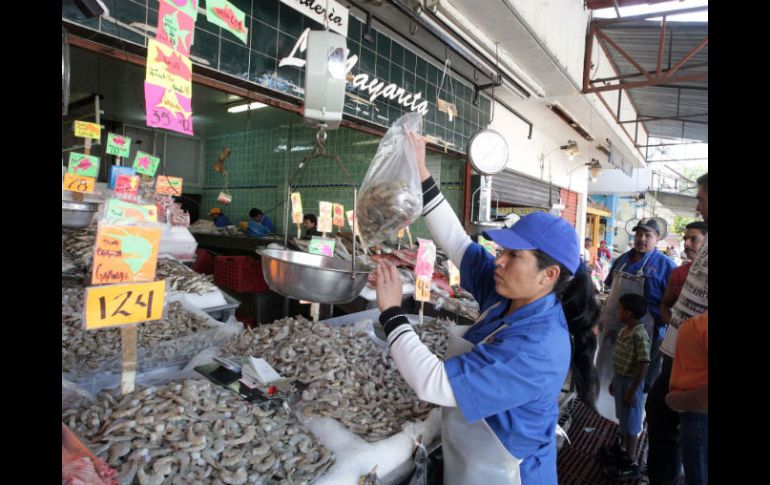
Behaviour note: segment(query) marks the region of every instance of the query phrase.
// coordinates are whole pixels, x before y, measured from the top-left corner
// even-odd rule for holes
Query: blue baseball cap
[[[566,220],[544,212],[534,212],[523,217],[509,228],[484,231],[482,236],[493,241],[503,248],[511,250],[540,250],[565,267],[574,275],[580,265],[580,246],[576,231]]]

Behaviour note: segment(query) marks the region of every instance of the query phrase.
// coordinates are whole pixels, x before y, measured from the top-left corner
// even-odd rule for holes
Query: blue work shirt
[[[558,398],[568,372],[571,356],[571,345],[567,322],[561,304],[553,292],[505,316],[501,315],[506,311],[510,300],[496,293],[493,275],[495,267],[493,258],[480,244],[472,243],[466,250],[461,263],[461,285],[479,301],[481,312],[501,301],[482,321],[469,329],[463,337],[475,345],[471,352],[448,359],[445,363],[446,372],[459,408],[469,423],[483,418],[507,450],[515,457],[523,460],[520,467],[523,484],[557,485],[555,428],[558,420]],[[478,344],[503,323],[508,324],[488,343]]]
[[[656,326],[663,324],[660,312],[660,305],[672,271],[676,266],[670,258],[655,249],[645,254],[645,256],[635,263],[630,263],[630,256],[636,251],[632,249],[622,255],[612,264],[609,274],[604,283],[609,287],[611,286],[614,272],[622,267],[624,272],[635,275],[643,266],[644,282],[644,296],[647,306]]]
[[[220,214],[215,220],[214,218],[214,223],[216,227],[223,228],[229,225],[231,225],[229,218],[223,214]]]
[[[270,233],[275,232],[275,226],[272,220],[265,214],[263,214],[260,223],[261,224],[267,228]]]
[[[260,238],[266,236],[270,232],[268,228],[262,224],[255,221],[252,219],[248,221],[247,233],[249,237]]]

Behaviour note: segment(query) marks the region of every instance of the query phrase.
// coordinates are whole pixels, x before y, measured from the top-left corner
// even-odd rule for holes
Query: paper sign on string
[[[173,6],[167,1],[161,1],[159,5],[157,29],[156,39],[161,42],[172,47],[182,55],[189,56],[194,34],[195,19],[177,7]]]
[[[97,232],[93,257],[92,283],[96,285],[131,282],[151,281],[155,279],[158,252],[162,230],[160,227],[123,226],[107,224],[100,224]]]
[[[333,225],[340,227],[340,228],[344,226],[345,222],[344,205],[334,203],[333,206]]]
[[[245,13],[234,6],[229,2],[225,0],[206,0],[206,12],[208,21],[228,31],[240,39],[244,44],[248,44],[248,29],[245,25]]]
[[[171,89],[145,82],[145,106],[147,115],[146,122],[147,126],[162,128],[193,136],[192,108],[191,98],[182,95]]]
[[[430,300],[430,285],[433,273],[436,254],[436,249],[435,245],[432,241],[423,239],[418,239],[419,246],[415,268],[416,281],[415,300],[424,302]]]
[[[192,96],[192,65],[190,59],[176,51],[171,47],[163,44],[153,39],[148,39],[148,49],[145,81],[153,85],[160,86],[171,89],[177,93],[188,98]]]
[[[319,204],[318,231],[323,233],[332,232],[332,226],[333,220],[332,218],[333,206],[332,202],[320,201]]]

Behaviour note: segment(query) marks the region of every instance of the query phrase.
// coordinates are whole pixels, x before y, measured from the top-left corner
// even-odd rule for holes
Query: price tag
[[[334,253],[334,249],[336,242],[336,240],[332,238],[328,238],[313,236],[310,243],[309,248],[309,253],[325,256],[332,257]]]
[[[157,222],[157,205],[139,205],[117,199],[108,199],[105,212],[105,219],[125,221],[127,220],[149,222]]]
[[[119,174],[116,178],[114,190],[115,195],[122,198],[133,197],[137,196],[139,191],[140,181],[139,176],[133,175]]]
[[[422,275],[418,275],[416,278],[416,282],[415,295],[414,299],[417,301],[426,302],[430,302],[430,293],[431,277]]]
[[[158,166],[160,162],[160,158],[151,155],[141,151],[137,151],[134,162],[133,167],[136,173],[150,176],[151,177],[155,175]]]
[[[100,132],[101,128],[99,124],[87,122],[79,121],[74,121],[74,133],[76,137],[80,137],[94,139],[100,139]]]
[[[95,178],[98,176],[99,164],[99,158],[97,157],[74,152],[70,152],[68,164],[68,172],[77,175]]]
[[[359,234],[359,231],[354,211],[352,210],[346,212],[348,223],[351,227],[354,233],[354,236]]]
[[[80,176],[69,173],[65,173],[63,183],[63,188],[69,191],[81,193],[90,193],[94,191],[96,179],[92,177]]]
[[[397,233],[397,237],[398,239],[402,239],[404,237],[405,233],[405,228],[400,228]]]
[[[165,294],[166,280],[143,283],[122,284],[88,287],[85,293],[84,323],[87,330],[123,325],[154,320],[158,320],[162,317]]]
[[[484,247],[491,255],[496,257],[496,253],[497,245],[492,241],[487,240],[482,236],[478,235],[478,243]]]
[[[98,285],[130,282],[151,281],[155,279],[158,253],[162,229],[159,227],[122,226],[106,224],[100,224],[96,236],[93,263],[92,283]]]
[[[450,286],[460,286],[460,273],[458,268],[449,260],[447,260],[447,264],[449,272],[449,282]]]
[[[130,153],[131,138],[121,135],[112,133],[108,133],[106,153],[110,155],[114,155],[120,157],[128,157]]]
[[[333,226],[343,227],[345,223],[344,205],[334,203],[333,206]]]
[[[164,195],[182,195],[183,178],[177,177],[169,177],[162,175],[157,178],[156,183],[156,193]]]
[[[292,212],[292,222],[295,224],[302,224],[303,220],[303,213],[301,212]]]
[[[430,286],[433,273],[436,254],[436,245],[430,240],[418,239],[419,247],[415,267],[416,282],[417,286],[415,290],[415,301],[430,301]]]
[[[301,194],[298,192],[291,193],[292,213],[303,213]]]
[[[324,233],[328,232],[332,232],[332,219],[333,203],[330,202],[320,201],[319,204],[318,231]]]

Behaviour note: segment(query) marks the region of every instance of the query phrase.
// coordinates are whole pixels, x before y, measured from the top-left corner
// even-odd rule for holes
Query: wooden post
[[[136,374],[137,362],[136,354],[137,348],[137,328],[136,324],[121,326],[122,369],[121,382],[121,395],[125,395],[134,391]]]

